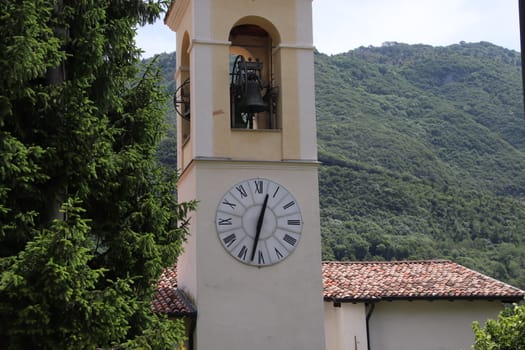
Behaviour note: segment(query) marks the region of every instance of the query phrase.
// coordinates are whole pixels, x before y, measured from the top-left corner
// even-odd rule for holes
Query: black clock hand
[[[252,249],[251,257],[251,261],[255,260],[254,259],[257,246],[264,219],[267,203],[269,196],[270,195],[266,194],[259,216],[257,223],[256,230],[256,232]]]

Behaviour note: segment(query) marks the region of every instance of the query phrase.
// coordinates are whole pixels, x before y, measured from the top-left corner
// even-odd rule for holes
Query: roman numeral
[[[246,260],[247,251],[248,251],[247,247],[245,246],[243,246],[237,256],[239,259]]]
[[[219,222],[218,225],[222,226],[229,225],[231,226],[232,224],[232,218],[222,219],[223,218],[218,218]]]
[[[300,222],[302,221],[294,219],[292,220],[288,220],[287,223],[289,225],[293,225],[298,226],[302,223]]]
[[[236,188],[239,192],[241,196],[241,198],[246,198],[248,195],[243,185],[238,185],[240,186],[236,186]]]
[[[228,206],[232,209],[235,209],[236,205],[237,204],[233,203],[230,202],[226,199],[224,199],[222,203],[223,204]]]
[[[255,185],[255,192],[261,194],[263,193],[263,181],[261,180],[256,180],[254,181]]]
[[[276,254],[278,258],[278,259],[282,259],[284,257],[282,253],[276,248],[274,248]]]
[[[261,264],[265,264],[265,262],[263,254],[260,250],[258,253],[258,263]]]
[[[283,206],[283,210],[284,208],[285,210],[293,206],[294,204],[295,206],[295,202],[293,201],[290,202]]]
[[[237,240],[236,236],[237,235],[233,233],[223,239],[223,241],[227,247],[229,247]]]
[[[278,186],[273,195],[272,198],[275,198],[277,194],[280,189],[280,186]]]
[[[293,237],[287,234],[286,234],[283,239],[284,241],[293,246],[297,243],[297,239],[296,239]]]

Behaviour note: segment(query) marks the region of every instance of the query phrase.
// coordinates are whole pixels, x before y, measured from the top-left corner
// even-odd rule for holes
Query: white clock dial
[[[249,265],[260,266],[272,265],[281,261],[290,255],[298,245],[301,235],[303,224],[299,203],[285,187],[273,181],[262,178],[255,178],[240,182],[231,187],[220,200],[216,213],[216,227],[219,239],[228,253],[238,260]]]

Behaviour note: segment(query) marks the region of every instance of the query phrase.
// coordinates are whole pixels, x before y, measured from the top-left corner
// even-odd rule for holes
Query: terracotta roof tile
[[[164,270],[158,282],[155,297],[152,304],[152,308],[155,313],[162,313],[167,314],[170,316],[193,316],[196,314],[196,310],[181,290],[177,288],[177,276],[176,267],[174,266]]]
[[[440,260],[427,261],[368,262],[326,262],[322,263],[323,275],[323,291],[325,300],[352,301],[370,301],[382,299],[495,299],[513,301],[519,301],[525,296],[525,292],[521,290],[450,261]]]
[[[479,299],[512,301],[519,301],[524,298],[525,292],[519,289],[450,261],[442,260],[423,261],[367,262],[322,262],[323,282],[323,294],[325,300],[353,302],[400,299],[406,300],[415,299]],[[171,316],[193,316],[197,313],[195,308],[181,290],[177,288],[177,276],[176,267],[170,267],[163,272],[157,286],[157,293],[153,303],[153,310],[157,313],[166,313]]]

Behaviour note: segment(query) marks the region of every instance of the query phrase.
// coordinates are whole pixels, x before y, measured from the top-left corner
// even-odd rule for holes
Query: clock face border
[[[261,267],[274,265],[284,260],[294,252],[302,236],[303,222],[299,203],[286,187],[275,181],[265,178],[251,178],[239,182],[230,187],[221,198],[216,209],[215,222],[217,237],[228,254],[238,261],[251,266]],[[259,232],[258,239],[255,245],[258,230]]]

